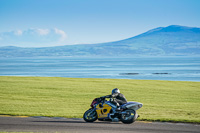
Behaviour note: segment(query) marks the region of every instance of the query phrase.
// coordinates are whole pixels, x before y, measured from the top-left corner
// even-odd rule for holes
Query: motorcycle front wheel
[[[126,113],[121,114],[121,121],[125,124],[130,124],[134,122],[137,118],[137,115],[135,110],[129,110],[131,109],[127,110],[126,109]]]
[[[91,108],[85,112],[83,116],[83,119],[87,122],[93,122],[97,120],[97,112],[92,108]]]

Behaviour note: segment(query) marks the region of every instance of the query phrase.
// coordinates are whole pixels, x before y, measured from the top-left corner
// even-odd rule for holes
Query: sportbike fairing
[[[96,111],[99,119],[100,118],[105,118],[109,117],[109,115],[112,111],[112,107],[110,107],[115,105],[113,105],[109,102],[105,102],[104,104],[101,103],[96,106]]]
[[[129,102],[120,106],[122,107],[120,108],[126,109],[124,108],[129,108],[135,110],[137,110],[143,106],[143,104],[138,102]]]

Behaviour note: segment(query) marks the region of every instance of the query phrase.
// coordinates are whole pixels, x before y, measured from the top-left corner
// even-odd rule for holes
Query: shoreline
[[[172,81],[176,82],[180,82],[178,81],[183,82],[200,82],[200,79],[199,81],[195,81],[181,80],[164,80],[150,79],[138,79],[124,78],[94,78],[80,77],[67,77],[53,76],[36,76],[22,75],[0,75],[0,77],[32,77],[47,78],[73,78],[77,79],[75,78],[80,79],[106,79],[110,80],[108,79],[113,80],[121,80],[119,79],[124,80],[142,80],[146,81],[144,80],[151,81],[171,81],[174,82]]]

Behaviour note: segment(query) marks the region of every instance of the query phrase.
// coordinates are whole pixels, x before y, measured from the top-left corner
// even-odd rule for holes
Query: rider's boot
[[[120,111],[121,109],[119,103],[117,103],[117,106],[116,111]]]
[[[121,109],[122,108],[118,107],[117,106],[116,111],[120,111]]]

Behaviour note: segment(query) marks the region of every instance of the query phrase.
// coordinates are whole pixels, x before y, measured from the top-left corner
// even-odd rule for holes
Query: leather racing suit
[[[127,102],[127,101],[124,95],[120,93],[115,93],[111,95],[103,96],[106,98],[113,98],[113,101],[110,101],[118,107],[121,105],[128,103]]]

